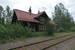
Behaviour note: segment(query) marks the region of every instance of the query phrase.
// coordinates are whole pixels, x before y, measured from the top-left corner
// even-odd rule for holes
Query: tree
[[[12,15],[12,11],[11,11],[9,6],[7,6],[6,9],[6,15],[5,20],[6,18],[6,24],[10,24],[11,23]]]
[[[57,29],[60,30],[61,28],[62,31],[67,30],[69,30],[71,27],[73,22],[73,18],[72,17],[68,11],[64,6],[62,3],[60,3],[56,5],[55,8],[53,16],[55,18],[53,20],[55,21],[57,25]]]
[[[3,12],[4,8],[0,5],[0,23],[3,23]]]

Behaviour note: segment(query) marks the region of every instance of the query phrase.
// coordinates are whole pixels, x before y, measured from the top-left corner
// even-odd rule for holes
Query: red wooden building
[[[41,12],[38,12],[38,14],[34,14],[31,12],[31,8],[30,7],[29,12],[21,11],[23,10],[14,9],[13,18],[12,19],[12,23],[19,23],[23,25],[24,27],[28,27],[26,26],[30,25],[30,28],[35,29],[37,31],[42,31],[46,30],[45,22],[48,18],[49,20],[49,18],[45,11]],[[53,21],[48,21],[51,23],[49,24],[56,25]]]

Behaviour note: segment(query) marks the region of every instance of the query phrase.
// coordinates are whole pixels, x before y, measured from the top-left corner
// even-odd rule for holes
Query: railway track
[[[74,34],[69,34],[67,35],[66,35],[59,37],[54,38],[42,41],[39,42],[26,45],[13,48],[7,50],[47,50],[49,48],[61,43],[63,43],[63,42],[73,38],[74,36],[75,38]]]

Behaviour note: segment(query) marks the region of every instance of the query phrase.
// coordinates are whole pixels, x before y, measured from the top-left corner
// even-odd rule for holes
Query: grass
[[[14,42],[20,40],[21,40],[25,41],[27,38],[31,38],[34,37],[32,38],[39,37],[46,37],[46,35],[47,37],[46,32],[33,32],[31,37],[26,37],[22,36],[24,37],[19,37],[6,39],[0,39],[0,43]]]
[[[15,39],[9,38],[11,39],[0,39],[0,43],[4,43],[13,42],[20,40],[26,41],[25,40],[28,38],[32,38],[30,37],[22,37],[18,38],[16,37]],[[46,32],[33,32],[32,35],[33,38],[38,37],[36,38],[41,37],[52,37],[47,35],[46,36]],[[57,34],[64,34],[73,33],[75,32],[58,32],[54,33],[53,37],[56,37]]]
[[[32,35],[32,37],[44,37],[45,35],[45,33],[43,32],[34,32]]]
[[[14,38],[6,39],[0,39],[0,43],[3,44],[10,42],[13,42],[21,40],[25,41],[27,38],[23,37],[19,37],[21,38],[17,38],[13,39]]]
[[[47,32],[34,32],[32,35],[32,37],[44,37],[53,36],[55,35],[48,35]]]

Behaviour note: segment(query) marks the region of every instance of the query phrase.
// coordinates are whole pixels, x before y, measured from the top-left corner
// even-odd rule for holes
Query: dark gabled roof
[[[40,14],[34,14],[27,12],[22,11],[20,10],[14,9],[15,12],[17,16],[18,20],[26,21],[35,22],[39,22],[39,21],[35,19],[33,19],[39,15]]]
[[[40,23],[41,22],[35,19],[35,18],[43,14],[45,11],[42,12],[38,14],[34,14],[29,12],[21,11],[23,10],[14,9],[15,14],[16,13],[18,21],[19,20],[32,22],[36,22]],[[51,24],[55,25],[57,24],[52,21],[50,21]]]

